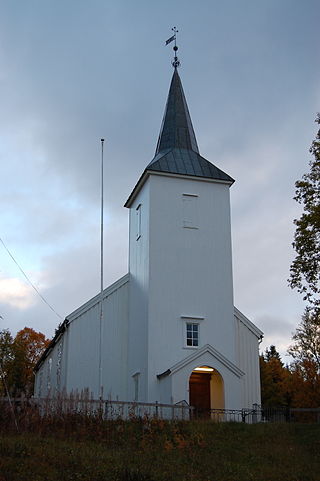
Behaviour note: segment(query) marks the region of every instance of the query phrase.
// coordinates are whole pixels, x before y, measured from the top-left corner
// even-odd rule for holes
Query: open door
[[[189,379],[189,404],[195,407],[195,417],[210,418],[211,416],[211,409],[224,409],[224,404],[223,381],[219,372],[208,366],[199,366],[193,370]]]

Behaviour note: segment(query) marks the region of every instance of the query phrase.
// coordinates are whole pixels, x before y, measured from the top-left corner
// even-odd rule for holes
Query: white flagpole
[[[101,218],[100,241],[100,311],[99,334],[99,397],[101,401],[103,397],[102,374],[102,343],[103,321],[103,225],[104,221],[103,212],[103,204],[104,184],[103,180],[104,174],[104,140],[102,137],[101,142]]]

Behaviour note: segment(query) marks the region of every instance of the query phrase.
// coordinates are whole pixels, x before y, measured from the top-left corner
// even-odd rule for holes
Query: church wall
[[[103,397],[109,396],[123,398],[126,394],[126,388],[125,384],[127,364],[127,330],[128,314],[127,310],[128,282],[123,282],[108,295],[105,290],[103,306],[104,318],[102,333],[102,381],[104,388]],[[67,391],[87,389],[97,399],[100,393],[99,386],[99,325],[100,315],[99,296],[97,296],[94,303],[78,314],[69,316],[70,322],[68,329],[68,343],[67,374],[66,387]]]
[[[108,397],[114,399],[127,399],[127,385],[126,381],[128,374],[128,305],[129,283],[127,282],[108,297],[106,301],[106,319],[104,324],[103,345],[103,373],[104,397]]]
[[[148,314],[149,292],[149,220],[150,214],[149,209],[150,205],[149,201],[150,189],[149,181],[147,180],[142,189],[130,208],[129,231],[129,274],[130,278],[129,295],[129,336],[130,342],[128,346],[128,400],[147,400],[148,344]]]
[[[42,398],[55,395],[63,389],[65,372],[65,358],[64,354],[66,343],[66,336],[62,335],[57,340],[56,344],[50,350],[45,360],[36,374],[35,383],[34,396]]]
[[[198,323],[200,332],[199,347],[208,343],[215,347],[231,361],[235,363],[235,337],[233,315],[233,296],[229,194],[229,186],[225,184],[156,175],[150,175],[150,211],[155,214],[150,216],[150,264],[148,354],[149,372],[149,400],[154,401],[157,394],[156,375],[167,370],[170,366],[189,355],[195,348],[187,348],[185,328],[189,316],[189,321]],[[194,194],[195,204],[188,217],[184,214],[184,194]],[[192,224],[184,227],[184,222]]]
[[[47,354],[36,375],[35,390],[35,396],[39,397],[54,396],[63,391],[69,393],[73,390],[80,392],[87,388],[96,400],[100,395],[99,387],[99,328],[100,316],[99,295],[67,317],[69,322],[66,329],[56,341],[54,346]],[[114,398],[126,399],[127,393],[127,360],[128,338],[128,276],[125,276],[104,291],[104,300],[103,304],[104,318],[102,333],[102,381],[104,388],[104,397],[110,396]]]
[[[177,402],[177,401],[172,400],[174,399],[172,395],[172,376],[169,376],[169,375],[159,380],[157,380],[157,385],[158,390],[157,399],[161,403],[167,404],[171,404]]]
[[[260,372],[259,365],[259,331],[256,327],[257,335],[249,329],[245,323],[241,321],[241,313],[235,315],[235,326],[237,334],[237,357],[239,368],[245,372],[242,382],[242,402],[241,406],[245,408],[251,408],[253,404],[261,404]]]

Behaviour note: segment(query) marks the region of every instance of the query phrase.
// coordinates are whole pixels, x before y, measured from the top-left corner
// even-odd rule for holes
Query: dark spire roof
[[[175,69],[172,79],[159,137],[156,150],[156,154],[167,149],[176,148],[180,148],[194,151],[199,154],[198,147],[189,112],[178,71]]]
[[[187,104],[184,94],[182,84],[177,69],[175,67],[171,83],[164,115],[154,159],[147,166],[146,171],[154,171],[195,176],[214,179],[233,183],[233,179],[228,175],[200,155]]]
[[[231,177],[200,155],[187,104],[178,72],[175,66],[159,137],[154,158],[152,160],[146,168],[124,206],[129,207],[145,181],[149,173],[156,172],[196,177],[211,179],[228,183],[231,185],[234,181]]]

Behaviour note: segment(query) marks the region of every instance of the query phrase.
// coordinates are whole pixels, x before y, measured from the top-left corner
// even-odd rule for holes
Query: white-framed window
[[[202,322],[205,322],[205,317],[201,315],[202,316],[196,315],[184,314],[180,316],[180,317],[183,322],[182,324],[183,340],[183,347],[187,349],[197,349],[200,345],[200,326]]]
[[[195,322],[187,321],[185,324],[185,343],[186,347],[192,347],[194,348],[199,346],[199,333],[200,335],[199,323]]]
[[[183,222],[182,224],[184,228],[194,229],[198,229],[198,194],[183,193],[182,195],[183,217]]]
[[[141,220],[142,208],[142,204],[139,204],[136,208],[136,240],[139,240],[141,236]]]

